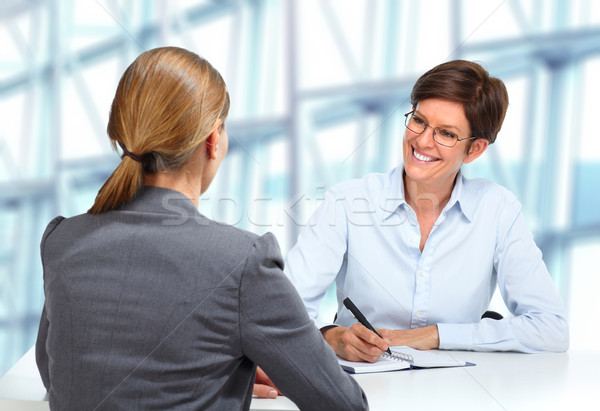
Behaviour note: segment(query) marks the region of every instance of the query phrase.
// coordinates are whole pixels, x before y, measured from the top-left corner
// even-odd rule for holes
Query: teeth
[[[419,160],[429,162],[433,161],[434,159],[430,157],[422,155],[418,153],[413,149],[413,155]]]

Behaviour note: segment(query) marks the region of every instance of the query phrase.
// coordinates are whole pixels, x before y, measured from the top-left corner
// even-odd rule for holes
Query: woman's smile
[[[412,151],[413,157],[417,160],[425,163],[429,163],[437,161],[441,160],[440,159],[432,156],[427,155],[422,152],[418,151],[416,148],[412,147]]]

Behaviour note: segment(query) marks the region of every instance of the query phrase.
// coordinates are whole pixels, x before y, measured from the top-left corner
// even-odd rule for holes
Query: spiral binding
[[[411,363],[413,363],[414,359],[413,358],[410,354],[407,354],[402,352],[392,351],[391,355],[386,353],[382,355],[383,357],[391,360],[400,361],[405,361]]]

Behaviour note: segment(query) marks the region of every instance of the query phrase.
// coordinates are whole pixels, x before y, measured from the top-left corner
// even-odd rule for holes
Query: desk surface
[[[372,410],[414,409],[420,410],[545,410],[586,409],[595,408],[600,388],[600,351],[574,351],[558,354],[489,353],[454,351],[438,351],[437,355],[448,356],[476,363],[474,367],[426,369],[359,375],[354,376],[366,393]],[[32,348],[0,381],[0,409],[7,411],[48,410],[45,391],[38,374]],[[253,399],[251,410],[297,410],[294,404],[284,396],[277,399]]]

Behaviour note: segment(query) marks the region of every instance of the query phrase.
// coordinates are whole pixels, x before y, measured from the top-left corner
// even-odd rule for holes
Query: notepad
[[[338,361],[343,369],[352,373],[369,373],[393,371],[415,368],[455,367],[470,366],[476,365],[475,364],[456,359],[449,355],[436,354],[432,352],[416,350],[409,347],[401,346],[397,347],[390,347],[391,355],[385,353],[373,363],[363,362],[355,362],[344,360],[338,357]]]
[[[392,356],[385,354],[381,355],[374,363],[348,361],[338,357],[338,361],[343,370],[353,373],[374,373],[379,372],[394,371],[411,368],[411,364],[409,362],[395,358],[392,352]]]

